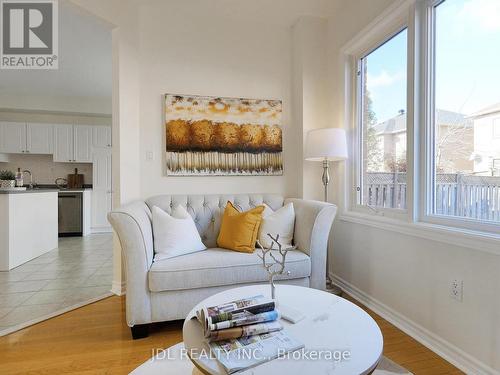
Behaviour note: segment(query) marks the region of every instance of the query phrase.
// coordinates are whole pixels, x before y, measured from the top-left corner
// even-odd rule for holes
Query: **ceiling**
[[[73,97],[88,97],[97,98],[111,102],[112,78],[111,39],[111,27],[102,21],[83,12],[74,5],[60,1],[59,6],[59,70],[0,70],[0,95],[10,95],[18,97],[23,95],[36,96]]]

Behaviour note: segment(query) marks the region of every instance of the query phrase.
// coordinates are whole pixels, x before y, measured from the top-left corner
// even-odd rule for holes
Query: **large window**
[[[498,137],[498,118],[500,114],[500,24],[499,19],[500,9],[498,0],[447,0],[436,3],[432,9],[432,38],[428,49],[433,52],[432,73],[429,77],[432,90],[430,96],[434,99],[430,107],[432,112],[429,136],[433,138],[431,152],[431,182],[427,198],[431,201],[430,214],[441,216],[481,221],[500,221],[500,171],[495,160],[500,159],[500,141]]]
[[[355,135],[352,143],[354,159],[348,171],[352,188],[346,190],[352,210],[362,214],[381,215],[405,220],[500,234],[500,0],[426,0],[398,3],[371,24],[343,48],[346,64],[346,120]],[[364,220],[368,217],[352,215],[352,220]]]
[[[407,133],[406,109],[407,105],[407,33],[406,28],[359,59],[357,72],[358,80],[358,93],[357,97],[358,125],[360,137],[360,150],[358,184],[356,188],[358,195],[358,203],[367,206],[406,209]]]

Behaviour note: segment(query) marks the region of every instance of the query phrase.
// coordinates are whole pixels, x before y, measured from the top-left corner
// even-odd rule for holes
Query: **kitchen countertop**
[[[24,190],[0,190],[0,194],[21,194],[40,193],[44,193],[51,192],[58,193],[58,190],[52,189],[28,189]]]
[[[90,188],[83,188],[79,189],[57,189],[60,193],[69,192],[67,193],[78,192],[92,191],[92,189]]]
[[[69,189],[49,188],[37,188],[31,189],[27,188],[26,190],[1,190],[0,188],[0,194],[20,194],[41,193],[53,192],[58,193],[72,193],[79,192],[92,191],[92,188]]]

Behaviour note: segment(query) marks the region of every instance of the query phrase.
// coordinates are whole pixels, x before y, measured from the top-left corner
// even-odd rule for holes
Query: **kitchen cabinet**
[[[26,124],[17,122],[0,122],[0,152],[5,153],[24,153],[26,149]]]
[[[53,160],[56,162],[73,162],[74,157],[73,146],[73,125],[60,124],[54,126],[54,151]]]
[[[57,248],[58,244],[58,194],[57,190],[47,191],[28,190],[23,192],[0,194],[0,271],[7,271],[39,256]]]
[[[53,125],[49,124],[33,123],[26,123],[26,150],[28,153],[41,154],[52,154],[53,150]]]
[[[0,152],[7,153],[15,153],[52,154],[53,127],[51,124],[28,123],[14,122],[0,122]]]
[[[92,127],[84,125],[71,125],[62,124],[54,126],[54,162],[92,162]]]
[[[79,162],[92,162],[92,127],[84,125],[73,125],[74,139],[74,161]]]
[[[110,148],[112,145],[112,131],[111,126],[92,126],[92,144],[94,148]]]
[[[91,230],[93,233],[106,232],[111,232],[111,227],[107,219],[107,214],[111,211],[112,207],[113,192],[112,189],[112,162],[111,149],[94,149],[93,154],[93,169],[92,204],[92,209]]]

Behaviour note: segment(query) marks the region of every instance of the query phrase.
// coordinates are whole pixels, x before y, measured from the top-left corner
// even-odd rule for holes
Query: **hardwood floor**
[[[27,374],[79,374],[83,375],[98,374],[126,374],[151,357],[153,350],[165,348],[182,341],[182,321],[158,324],[153,326],[149,338],[133,341],[125,321],[125,298],[114,296],[48,320],[4,337],[0,337],[0,375]],[[384,336],[384,355],[416,374],[463,374],[459,370],[374,313],[365,308],[379,324]]]

